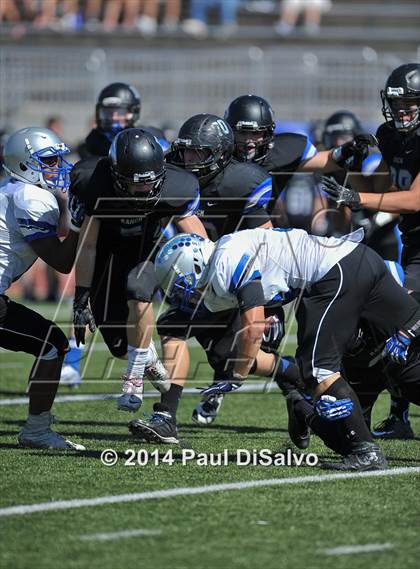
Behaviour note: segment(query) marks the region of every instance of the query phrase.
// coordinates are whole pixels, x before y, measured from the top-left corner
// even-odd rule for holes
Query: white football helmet
[[[34,127],[28,127],[15,132],[7,139],[4,149],[4,160],[3,167],[7,174],[16,179],[24,182],[39,186],[45,189],[60,189],[65,192],[70,184],[70,172],[73,165],[64,159],[63,155],[71,153],[69,149],[54,132],[46,128]]]
[[[155,259],[155,270],[160,285],[166,293],[168,299],[171,303],[178,304],[180,308],[186,311],[194,311],[201,298],[201,294],[198,289],[204,287],[207,281],[209,261],[215,247],[215,243],[196,234],[188,234],[184,233],[176,236],[169,240],[161,249]]]

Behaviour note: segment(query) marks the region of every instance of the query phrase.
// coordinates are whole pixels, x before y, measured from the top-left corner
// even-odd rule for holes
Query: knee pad
[[[126,288],[127,300],[136,300],[142,302],[151,303],[154,295],[158,288],[158,284],[153,263],[149,261],[145,261],[140,263],[129,272],[127,279],[127,284]]]

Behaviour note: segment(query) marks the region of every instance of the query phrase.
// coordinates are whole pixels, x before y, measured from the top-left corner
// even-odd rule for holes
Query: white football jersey
[[[266,304],[275,301],[287,302],[287,298],[297,290],[310,289],[311,284],[321,279],[338,262],[352,251],[363,238],[364,234],[362,229],[340,238],[314,236],[301,229],[261,229],[257,228],[226,235],[219,240],[210,262],[208,286],[204,302],[207,308],[213,312],[221,311],[237,306],[236,292],[251,280],[261,279]]]
[[[12,282],[16,280],[38,259],[36,254],[29,245],[34,240],[56,235],[59,218],[59,207],[56,199],[52,192],[33,185],[9,179],[0,187],[0,293],[4,293],[10,286]]]

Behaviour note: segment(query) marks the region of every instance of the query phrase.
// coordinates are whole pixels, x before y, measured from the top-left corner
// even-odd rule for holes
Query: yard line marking
[[[359,478],[382,477],[416,473],[420,472],[420,467],[400,467],[386,470],[358,473],[338,473],[331,475],[316,475],[285,478],[267,479],[218,484],[194,487],[184,487],[138,493],[102,496],[94,498],[65,500],[7,507],[0,509],[0,517],[29,514],[37,512],[54,511],[114,504],[191,495],[204,494],[223,491],[241,490],[254,488],[269,487],[307,483],[341,480]]]
[[[340,546],[334,548],[326,549],[319,552],[328,555],[333,556],[373,552],[389,550],[395,546],[390,543],[377,544],[373,544]]]
[[[68,403],[117,399],[122,394],[105,394],[90,394],[68,395],[60,395],[56,396],[54,403]],[[233,394],[242,393],[263,393],[265,384],[261,382],[250,383],[243,385],[238,392],[233,392]],[[0,399],[0,406],[20,405],[28,403],[28,397],[15,397],[17,398],[4,399]],[[200,393],[199,389],[193,388],[185,388],[183,391],[183,395],[199,395]],[[152,391],[146,391],[143,396],[145,398],[159,397],[159,392],[154,390]]]
[[[132,537],[145,536],[155,536],[163,534],[161,530],[139,529],[135,530],[128,530],[116,532],[104,533],[98,533],[78,536],[80,540],[87,541],[106,541],[110,540],[123,539]]]

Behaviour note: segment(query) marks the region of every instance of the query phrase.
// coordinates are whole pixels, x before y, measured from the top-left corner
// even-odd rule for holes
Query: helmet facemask
[[[69,149],[64,143],[56,144],[34,152],[29,140],[25,138],[26,148],[29,153],[29,158],[20,163],[20,169],[24,172],[28,170],[38,173],[37,180],[31,182],[45,189],[49,189],[53,190],[58,189],[63,192],[67,191],[70,185],[70,171],[74,166],[64,158],[64,155],[71,153]],[[28,181],[26,177],[20,177],[17,172],[8,171],[9,175],[26,182]]]
[[[382,107],[382,112],[387,122],[397,130],[402,133],[409,133],[417,130],[420,126],[420,97],[398,94],[398,88],[393,88],[389,87],[386,91],[381,91]]]
[[[120,132],[125,129],[134,127],[139,115],[138,107],[105,104],[103,103],[98,103],[96,115],[97,124],[98,128],[104,132],[111,140]]]
[[[129,205],[134,209],[147,212],[152,210],[160,200],[162,188],[166,173],[164,168],[159,173],[151,172],[146,172],[142,174],[135,174],[133,179],[126,177],[119,173],[114,166],[111,170],[114,180],[114,187],[116,195],[122,198],[126,198]]]
[[[190,141],[178,138],[172,144],[173,153],[171,155],[171,163],[187,170],[197,176],[201,181],[205,181],[218,173],[223,166],[223,156],[221,152],[220,144],[215,150],[209,146],[191,146]]]
[[[244,162],[254,162],[258,163],[264,160],[273,144],[273,140],[274,132],[272,127],[259,127],[255,122],[254,124],[244,121],[240,121],[234,126],[235,144],[234,154],[237,159]]]

